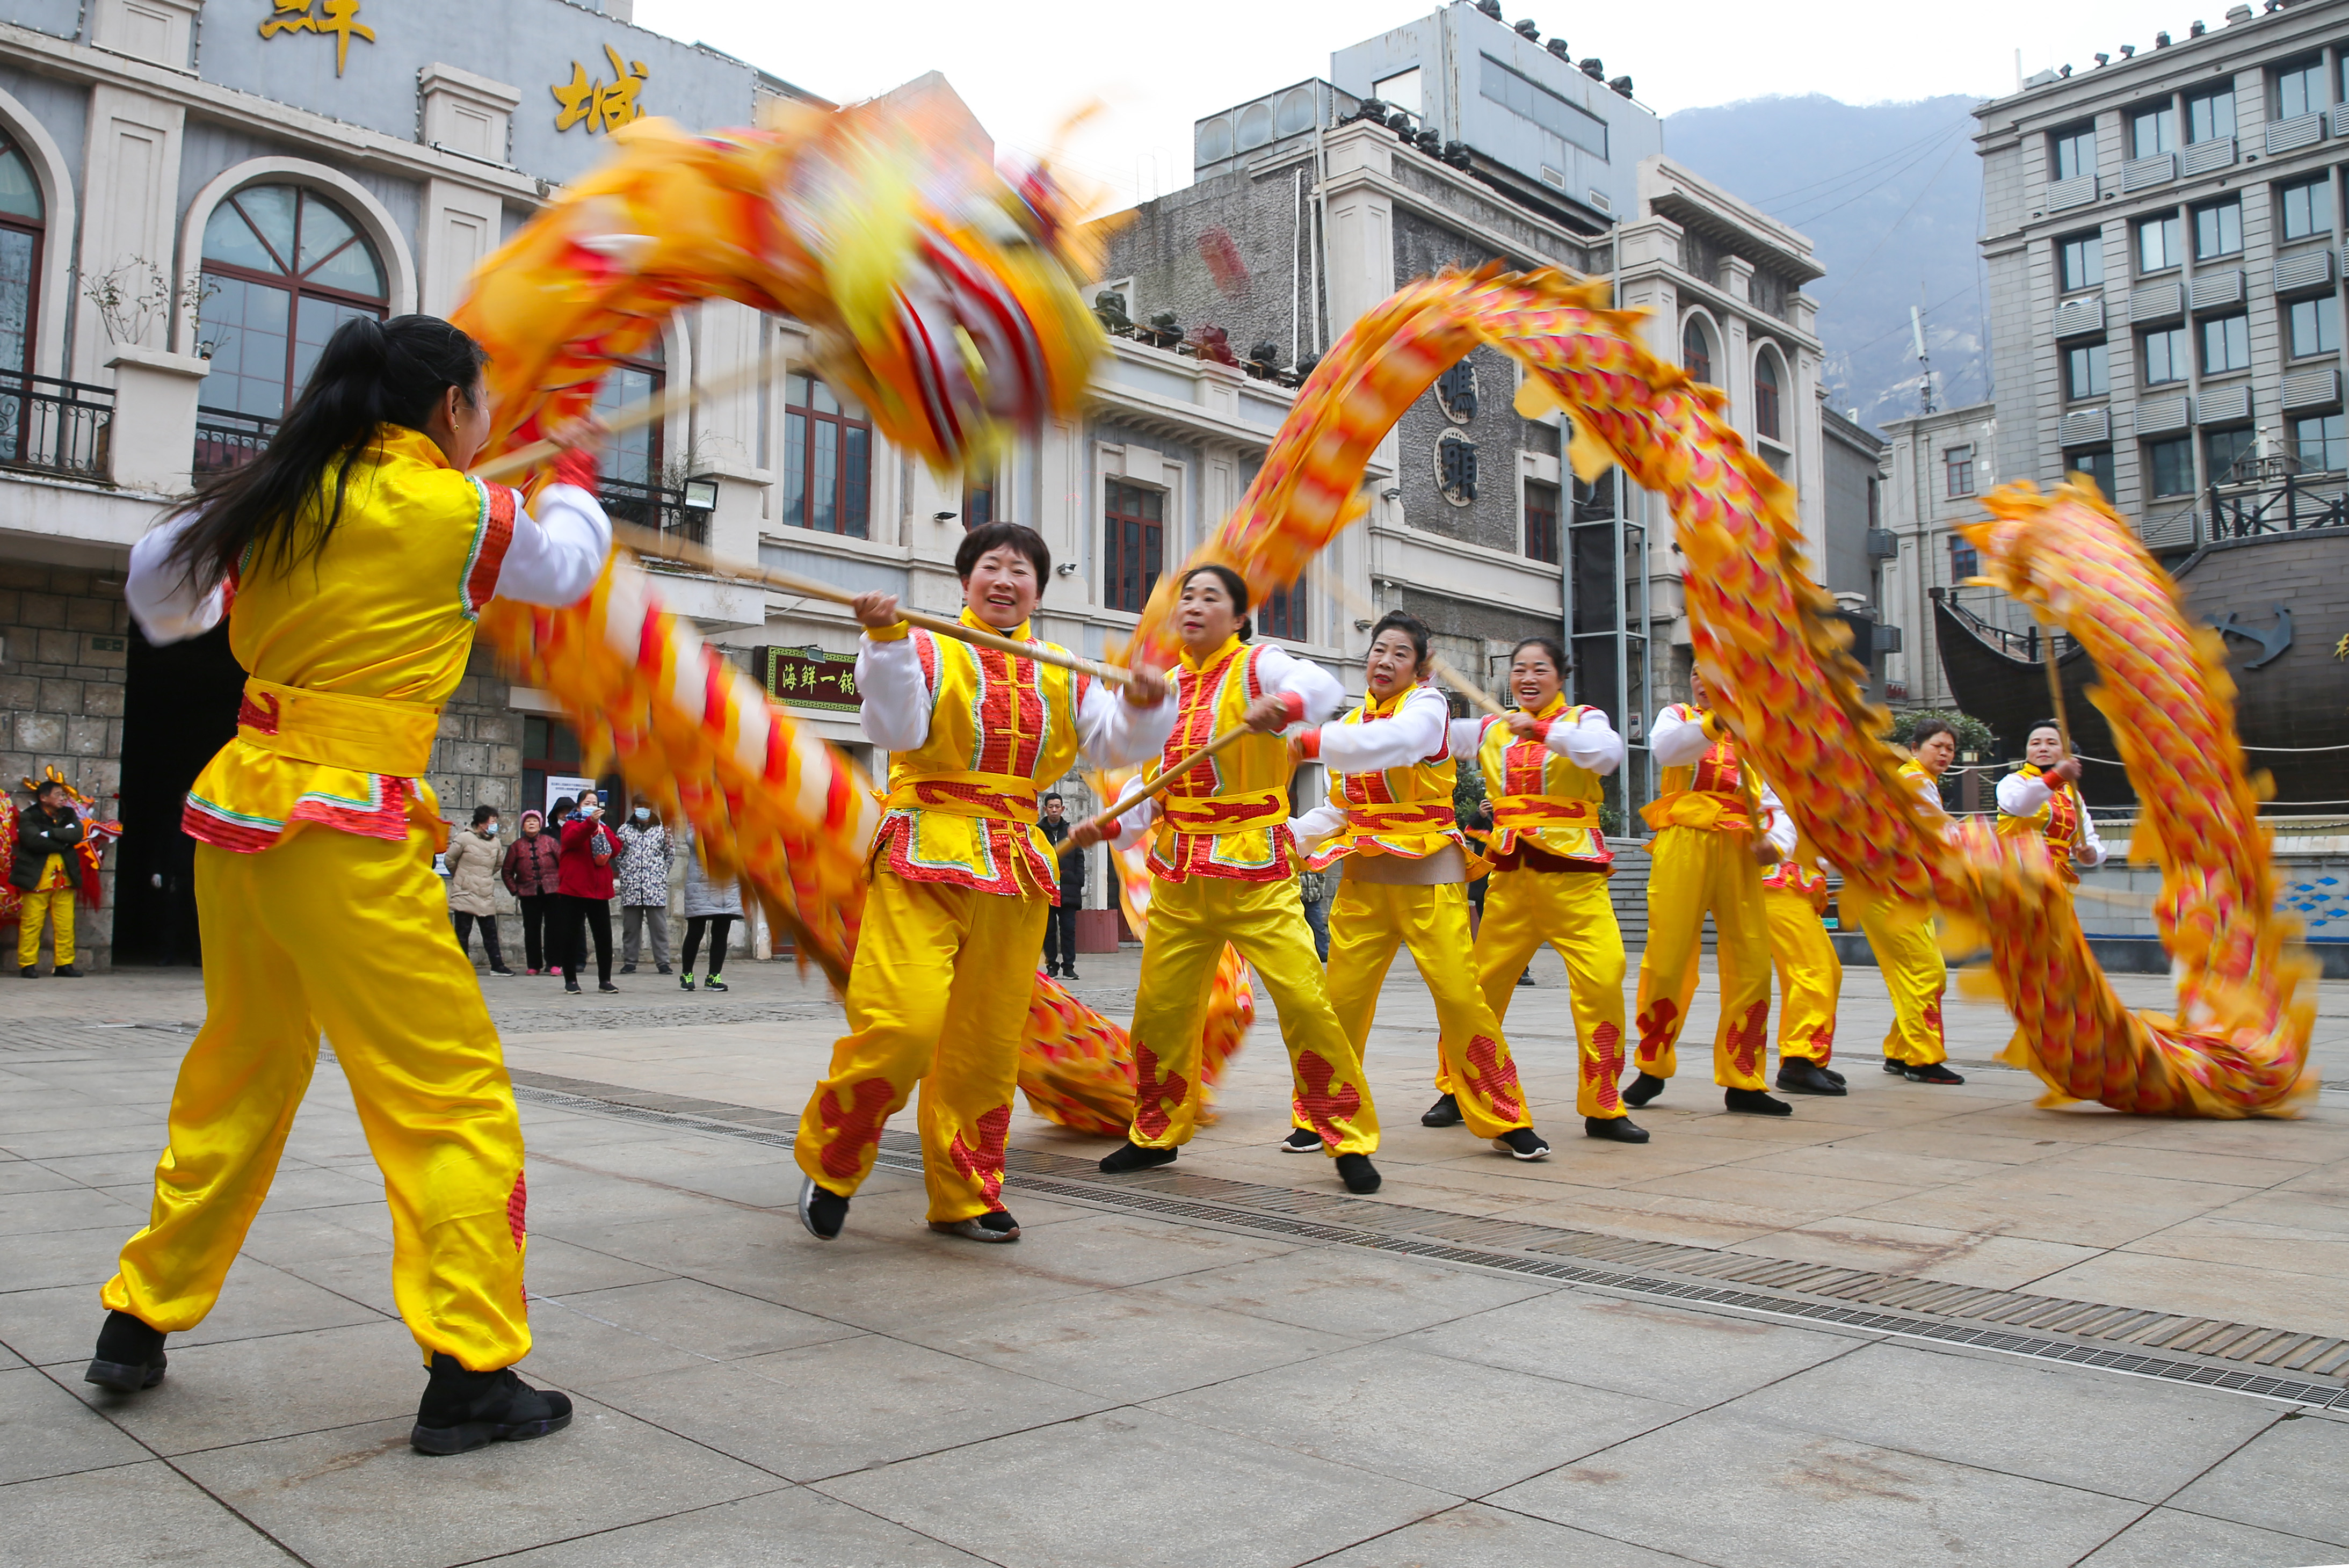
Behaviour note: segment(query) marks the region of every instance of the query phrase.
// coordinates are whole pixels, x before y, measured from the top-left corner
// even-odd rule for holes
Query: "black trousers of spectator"
[[[1044,939],[1044,954],[1049,973],[1073,973],[1076,951],[1076,927],[1078,910],[1072,906],[1060,905],[1050,910]]]
[[[567,984],[574,982],[586,959],[586,937],[592,930],[600,984],[609,984],[611,978],[613,948],[609,903],[605,899],[557,894],[561,906],[561,965]]]
[[[679,974],[690,976],[706,928],[709,936],[709,957],[707,977],[720,978],[731,926],[736,917],[730,914],[689,916],[681,950]]]
[[[478,923],[481,934],[485,954],[491,970],[500,970],[505,967],[496,918],[492,915],[478,915],[466,912],[451,912],[455,933],[461,952],[465,952],[470,962],[470,939],[472,927]]]
[[[548,893],[519,896],[525,949],[525,967],[533,972],[559,967],[561,921],[558,894]]]

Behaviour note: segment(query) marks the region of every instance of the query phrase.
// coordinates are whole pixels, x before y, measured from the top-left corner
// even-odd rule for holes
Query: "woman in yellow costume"
[[[1494,815],[1488,851],[1494,868],[1474,946],[1475,976],[1496,1023],[1504,1024],[1519,976],[1534,952],[1547,942],[1566,962],[1579,1054],[1578,1108],[1588,1137],[1643,1144],[1650,1135],[1630,1120],[1618,1091],[1624,1061],[1626,953],[1608,885],[1612,860],[1599,822],[1604,777],[1614,775],[1625,758],[1625,746],[1599,708],[1568,704],[1561,687],[1568,665],[1558,642],[1537,636],[1521,642],[1511,655],[1510,686],[1520,709],[1508,717],[1455,719],[1450,726],[1452,755],[1480,767]],[[1455,1126],[1462,1120],[1453,1080],[1440,1065],[1437,1085],[1442,1096],[1422,1119],[1425,1126]]]
[[[1780,990],[1779,1028],[1780,1061],[1775,1081],[1779,1092],[1839,1097],[1848,1093],[1843,1075],[1830,1067],[1842,976],[1841,964],[1822,921],[1829,895],[1826,873],[1797,845],[1797,831],[1791,817],[1772,795],[1764,805],[1765,840],[1773,859],[1763,878],[1763,901],[1770,951]]]
[[[1466,891],[1469,872],[1464,837],[1454,821],[1455,772],[1448,701],[1425,681],[1430,666],[1427,630],[1415,617],[1392,611],[1374,626],[1365,665],[1368,698],[1338,723],[1306,731],[1298,740],[1301,755],[1327,765],[1332,775],[1330,799],[1294,824],[1300,847],[1317,870],[1342,858],[1345,869],[1330,916],[1329,994],[1358,1055],[1366,1050],[1381,984],[1399,947],[1407,946],[1433,998],[1440,1026],[1438,1082],[1472,1133],[1523,1161],[1544,1159],[1550,1146],[1532,1129],[1528,1105],[1487,987],[1480,987],[1472,952]],[[1289,1137],[1292,1150],[1310,1130],[1299,1126]],[[1500,984],[1513,986],[1523,958]]]
[[[981,1243],[1016,1243],[1021,1231],[1000,1200],[1021,1037],[1046,923],[1061,888],[1052,846],[1039,827],[1040,799],[1081,757],[1098,769],[1127,764],[1158,748],[1175,715],[1159,676],[1140,671],[1122,697],[1099,682],[1061,667],[912,628],[900,615],[895,596],[869,592],[853,605],[864,630],[855,669],[863,733],[892,757],[885,815],[869,854],[870,886],[844,1002],[848,1026],[800,1121],[794,1153],[804,1177],[798,1208],[803,1225],[821,1241],[838,1237],[854,1192],[872,1170],[883,1127],[921,1085],[919,1116],[931,1229]],[[956,552],[967,626],[1050,649],[1030,633],[1030,618],[1052,569],[1044,539],[1026,525],[996,521],[968,531]]]
[[[1867,935],[1878,961],[1896,1015],[1885,1039],[1884,1072],[1917,1082],[1941,1085],[1963,1084],[1963,1078],[1947,1067],[1942,1013],[1948,973],[1935,935],[1932,911],[1928,905],[1867,897],[1847,883],[1841,902]],[[1919,814],[1941,824],[1943,830],[1954,836],[1956,829],[1942,805],[1939,780],[1957,757],[1957,737],[1946,722],[1927,717],[1917,722],[1909,740],[1910,759],[1901,765],[1899,775],[1916,791]]]
[[[1101,1161],[1104,1173],[1124,1173],[1170,1163],[1193,1133],[1202,1102],[1201,1025],[1217,963],[1227,941],[1252,965],[1276,1004],[1293,1072],[1294,1109],[1351,1192],[1374,1192],[1381,1181],[1369,1155],[1378,1147],[1378,1121],[1356,1044],[1339,1022],[1300,901],[1288,789],[1292,764],[1283,729],[1327,716],[1343,703],[1343,691],[1325,671],[1271,646],[1248,644],[1247,585],[1227,567],[1194,568],[1181,582],[1174,619],[1183,653],[1173,672],[1181,711],[1161,757],[1136,789],[1215,737],[1241,725],[1253,732],[1119,819],[1110,841],[1124,847],[1147,835],[1154,886],[1131,1036],[1136,1075],[1135,1112],[1127,1144]],[[1088,821],[1071,833],[1081,846],[1103,840],[1102,833]]]
[[[2008,837],[2041,833],[2066,892],[2078,882],[2078,870],[2102,864],[2107,852],[2078,790],[2079,761],[2064,755],[2062,728],[2054,719],[2046,719],[2033,726],[2026,741],[2026,764],[2000,781],[1995,793],[1999,810],[1997,831]]]
[[[531,1347],[523,1290],[525,1191],[521,1130],[496,1032],[450,926],[431,860],[447,840],[425,772],[440,708],[464,674],[480,606],[493,595],[548,605],[573,603],[592,586],[610,545],[589,459],[569,455],[531,513],[512,491],[466,476],[491,428],[479,346],[446,321],[412,315],[346,322],[326,344],[303,394],[262,457],[201,493],[133,548],[126,596],[144,632],[159,644],[196,635],[227,617],[232,648],[248,673],[235,737],[209,763],[188,795],[181,826],[193,839],[207,1017],[178,1076],[149,1224],[124,1246],[88,1381],[125,1393],[153,1386],[165,1375],[164,1336],[202,1322],[264,1196],[313,1071],[322,1027],[349,1083],[392,1212],[394,1297],[430,1369],[411,1443],[438,1455],[559,1429],[571,1417],[565,1396],[529,1388],[510,1369]]]

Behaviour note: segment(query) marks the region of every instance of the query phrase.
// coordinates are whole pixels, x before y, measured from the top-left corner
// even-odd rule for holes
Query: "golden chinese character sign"
[[[775,646],[755,650],[754,667],[764,676],[763,683],[771,698],[797,707],[854,712],[861,707],[861,696],[854,678],[855,655],[833,654],[813,646],[800,648]]]
[[[355,36],[372,44],[376,38],[372,29],[357,21],[362,0],[273,0],[274,14],[259,24],[259,34],[265,39],[294,33],[334,36],[336,41],[337,77],[343,76],[351,38]]]
[[[616,129],[642,117],[646,111],[639,100],[640,90],[650,72],[643,60],[626,61],[610,44],[603,47],[616,79],[607,84],[599,77],[591,82],[583,65],[574,58],[571,81],[549,87],[560,108],[554,122],[557,132],[565,131],[584,122],[591,134]]]

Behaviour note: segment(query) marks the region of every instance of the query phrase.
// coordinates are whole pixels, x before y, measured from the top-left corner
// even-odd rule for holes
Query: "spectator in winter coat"
[[[590,793],[563,824],[560,871],[562,938],[559,944],[566,993],[579,993],[578,970],[585,965],[587,934],[593,933],[601,992],[612,992],[612,936],[609,909],[616,884],[614,863],[620,845],[604,820],[601,800]]]
[[[496,841],[500,827],[496,809],[483,804],[475,809],[470,829],[452,834],[443,861],[449,874],[449,897],[454,928],[460,949],[470,954],[471,928],[478,922],[491,974],[509,976],[513,973],[503,963],[496,916],[495,894],[500,877]]]
[[[1044,951],[1047,975],[1077,979],[1074,965],[1077,913],[1081,904],[1089,851],[1081,850],[1061,854],[1058,866],[1060,892],[1059,903],[1050,912],[1045,934]],[[1040,827],[1048,841],[1059,851],[1070,830],[1063,798],[1056,793],[1044,797]]]
[[[36,975],[41,926],[45,913],[53,925],[55,939],[53,975],[77,978],[75,925],[78,879],[70,866],[85,833],[82,822],[69,802],[65,785],[52,779],[36,787],[34,804],[18,819],[10,882],[23,894],[18,950],[20,977],[29,979]]]
[[[684,845],[688,852],[682,903],[688,923],[680,955],[680,986],[694,991],[693,965],[706,932],[709,941],[709,966],[702,988],[722,992],[729,988],[721,978],[730,930],[742,907],[734,882],[711,878],[704,867],[691,829],[685,830]]]
[[[556,914],[559,893],[560,839],[545,830],[540,812],[525,811],[521,820],[521,835],[506,853],[502,874],[504,884],[520,904],[525,944],[526,972],[533,975],[554,972],[560,926]],[[545,949],[542,950],[542,932],[545,936]]]
[[[648,929],[653,956],[659,975],[670,974],[667,926],[668,880],[674,851],[659,814],[644,794],[635,795],[629,820],[619,826],[620,856],[617,861],[617,888],[623,913],[622,975],[636,973],[642,931]]]

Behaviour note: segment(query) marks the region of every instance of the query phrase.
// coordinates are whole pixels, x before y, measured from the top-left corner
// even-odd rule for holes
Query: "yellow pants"
[[[1847,884],[1840,905],[1857,921],[1874,950],[1895,1011],[1895,1021],[1883,1040],[1886,1057],[1909,1065],[1926,1066],[1946,1059],[1941,1010],[1948,974],[1936,937],[1930,906],[1857,897]]]
[[[800,1121],[794,1154],[802,1171],[829,1191],[851,1196],[871,1171],[884,1125],[921,1086],[918,1117],[931,1222],[952,1222],[999,1210],[1020,1040],[1050,904],[1041,900],[986,893],[941,883],[905,880],[883,866],[873,875],[844,1003],[849,1032],[836,1041],[829,1075],[815,1088]]]
[[[1806,1058],[1823,1067],[1831,1061],[1842,974],[1840,962],[1821,917],[1807,896],[1788,890],[1764,887],[1763,896],[1770,949],[1780,991],[1779,1036],[1781,1057]]]
[[[1580,872],[1542,872],[1521,869],[1493,873],[1473,952],[1476,980],[1495,1020],[1503,1023],[1527,961],[1545,942],[1559,953],[1568,970],[1571,1009],[1580,1051],[1576,1109],[1586,1118],[1611,1119],[1628,1114],[1617,1093],[1624,1062],[1626,953],[1604,873]],[[1438,1088],[1449,1093],[1452,1085],[1439,1076]]]
[[[54,963],[58,968],[74,965],[76,958],[75,923],[77,889],[69,882],[23,893],[18,949],[19,967],[36,966],[39,952],[41,928],[45,914],[53,923],[55,941]]]
[[[1276,1006],[1293,1074],[1292,1115],[1321,1136],[1326,1154],[1370,1153],[1379,1146],[1378,1119],[1357,1047],[1339,1020],[1294,877],[1267,883],[1195,875],[1182,882],[1154,882],[1131,1037],[1137,1075],[1136,1111],[1129,1139],[1143,1147],[1175,1148],[1191,1139],[1203,1098],[1200,1068],[1202,1017],[1222,949],[1228,941],[1255,970]]]
[[[1651,868],[1647,894],[1649,926],[1636,999],[1637,1065],[1641,1072],[1668,1079],[1676,1072],[1676,1045],[1696,988],[1703,918],[1708,910],[1713,918],[1722,996],[1714,1048],[1714,1082],[1727,1088],[1761,1089],[1766,1058],[1770,992],[1770,962],[1761,885],[1762,869],[1753,861],[1747,834],[1677,826],[1664,827],[1651,842]]]
[[[167,1333],[189,1330],[205,1318],[268,1188],[315,1067],[321,1026],[350,1086],[367,1143],[384,1176],[393,1230],[393,1287],[398,1309],[425,1355],[446,1352],[471,1371],[494,1370],[520,1360],[531,1348],[523,1282],[526,1244],[523,1136],[499,1041],[473,971],[456,945],[426,832],[394,842],[311,827],[258,855],[197,845],[194,864],[207,1016],[176,1082],[149,1225],[128,1242],[101,1300]]]

